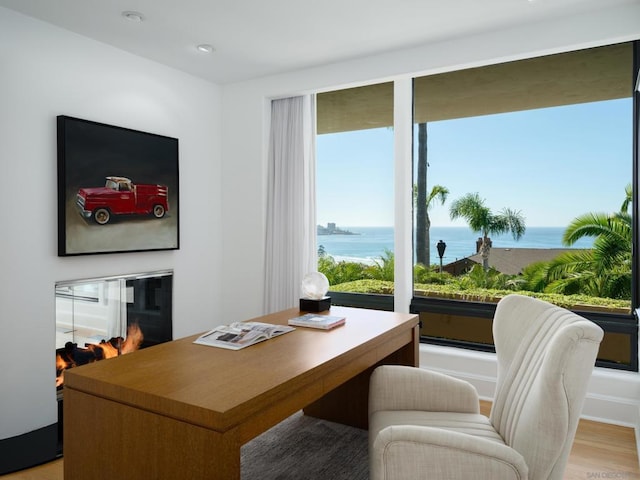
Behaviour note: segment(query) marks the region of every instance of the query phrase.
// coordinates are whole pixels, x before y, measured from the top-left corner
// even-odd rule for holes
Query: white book
[[[305,314],[288,320],[288,325],[308,327],[327,330],[345,324],[346,320],[346,317],[337,316],[314,314]]]

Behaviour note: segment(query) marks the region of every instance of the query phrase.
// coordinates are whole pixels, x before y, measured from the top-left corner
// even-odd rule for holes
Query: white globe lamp
[[[331,299],[327,295],[329,288],[329,282],[326,276],[320,272],[312,272],[304,275],[301,285],[300,311],[318,312],[330,309]]]

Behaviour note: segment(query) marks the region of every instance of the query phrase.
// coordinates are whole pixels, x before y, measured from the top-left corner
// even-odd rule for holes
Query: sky
[[[467,226],[463,219],[452,221],[449,216],[449,204],[467,193],[478,193],[494,214],[506,207],[521,212],[528,227],[543,226],[566,226],[576,217],[585,213],[618,211],[625,197],[625,187],[632,180],[632,98],[434,122],[428,123],[428,190],[438,183],[450,190],[446,205],[435,204],[428,213],[433,226]],[[393,226],[393,179],[393,129],[383,128],[317,136],[317,224],[334,222],[339,226]]]

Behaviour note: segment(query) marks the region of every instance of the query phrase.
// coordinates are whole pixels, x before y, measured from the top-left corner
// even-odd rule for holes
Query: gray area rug
[[[243,446],[241,450],[241,480],[368,480],[368,450],[367,431],[306,416],[298,412]]]

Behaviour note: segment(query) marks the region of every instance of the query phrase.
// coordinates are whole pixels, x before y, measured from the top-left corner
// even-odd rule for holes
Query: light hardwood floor
[[[627,480],[640,480],[640,470],[634,430],[630,428],[601,423],[587,420],[581,420],[577,432],[573,447],[565,473],[564,480],[589,480],[604,479]],[[63,480],[63,458],[40,466],[3,476],[2,480]],[[481,402],[481,412],[487,416],[491,405],[486,402]]]

